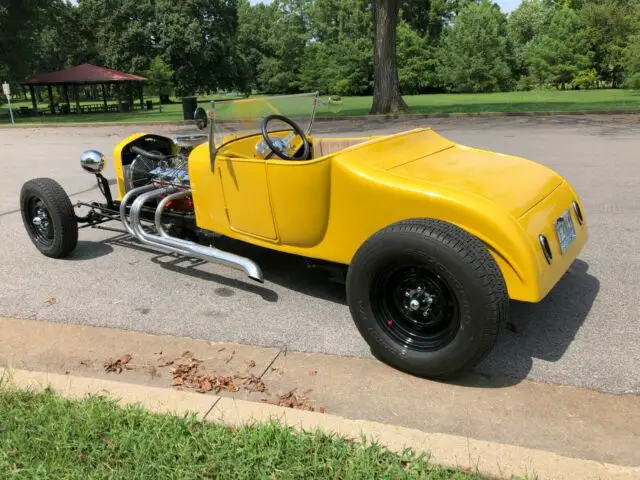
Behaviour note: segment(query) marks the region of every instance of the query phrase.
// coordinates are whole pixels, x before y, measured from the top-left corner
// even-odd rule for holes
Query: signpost
[[[11,105],[11,96],[10,85],[6,82],[4,82],[2,86],[4,95],[5,95],[8,101],[9,108],[11,120],[12,124],[15,124]]]

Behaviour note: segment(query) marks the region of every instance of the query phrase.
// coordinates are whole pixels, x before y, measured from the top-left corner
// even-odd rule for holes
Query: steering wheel
[[[280,158],[286,160],[305,160],[309,158],[311,149],[309,141],[300,127],[292,120],[282,115],[274,115],[276,114],[264,117],[261,123],[261,132],[265,142],[270,149]],[[295,134],[302,139],[304,151],[300,157],[291,156],[279,146],[275,144],[268,134],[268,123],[273,120],[279,120],[291,126]]]

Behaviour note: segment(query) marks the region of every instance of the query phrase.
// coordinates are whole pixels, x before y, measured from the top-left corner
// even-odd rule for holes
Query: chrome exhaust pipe
[[[141,193],[144,193],[153,189],[158,188],[153,185],[149,184],[144,186],[132,189],[126,193],[122,199],[119,210],[121,221],[126,231],[132,236],[136,237],[127,219],[126,212],[126,207],[130,200],[134,197]]]
[[[162,213],[168,201],[189,194],[190,190],[177,192],[174,187],[167,187],[145,192],[133,202],[130,212],[130,227],[135,237],[142,242],[152,246],[183,255],[198,258],[210,262],[217,263],[243,271],[252,279],[262,283],[264,279],[262,272],[258,265],[246,258],[211,247],[205,247],[195,243],[169,236],[161,225]],[[172,194],[161,201],[156,210],[155,218],[156,226],[160,225],[158,231],[161,235],[156,235],[145,232],[140,222],[140,215],[142,208],[146,202],[166,194]]]

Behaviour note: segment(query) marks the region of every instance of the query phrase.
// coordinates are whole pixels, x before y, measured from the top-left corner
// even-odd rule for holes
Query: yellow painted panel
[[[362,244],[374,233],[397,221],[415,218],[435,218],[459,226],[485,243],[503,273],[510,297],[517,300],[536,302],[541,300],[566,270],[586,241],[586,226],[573,246],[554,266],[547,265],[535,238],[539,229],[552,238],[553,219],[577,197],[571,188],[557,175],[544,167],[525,160],[456,146],[426,128],[413,131],[374,139],[336,154],[307,162],[259,161],[252,159],[225,159],[219,156],[215,173],[211,171],[207,150],[198,148],[191,156],[189,169],[194,190],[197,226],[257,245],[299,255],[348,264]],[[214,180],[219,173],[223,176],[224,196],[232,226],[220,212],[220,189]]]
[[[124,179],[124,173],[122,163],[122,151],[124,147],[139,138],[145,135],[145,133],[136,133],[121,141],[114,147],[113,152],[114,170],[115,170],[117,186],[117,199],[121,200],[126,193],[126,189]]]
[[[219,165],[224,197],[231,227],[235,231],[271,240],[277,239],[271,208],[267,178],[266,165],[264,160],[242,159],[219,156],[217,160]]]
[[[272,161],[267,161],[268,180],[275,220],[281,242],[293,246],[308,247],[318,244],[323,238],[329,217],[330,179],[330,160],[326,158],[319,161],[292,162]]]
[[[561,177],[548,168],[540,164],[516,157],[488,152],[461,146],[456,146],[443,151],[414,160],[392,169],[392,172],[405,177],[422,179],[439,185],[452,187],[479,195],[507,208],[514,216],[519,217],[531,207],[551,193],[562,181]]]

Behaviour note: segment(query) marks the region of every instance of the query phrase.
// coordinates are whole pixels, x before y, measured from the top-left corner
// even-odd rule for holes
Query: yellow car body
[[[490,152],[457,144],[424,127],[386,136],[330,139],[310,136],[312,159],[299,161],[261,158],[254,149],[262,137],[257,133],[223,145],[212,158],[208,143],[201,144],[189,154],[188,169],[197,227],[265,248],[348,265],[362,244],[378,231],[398,221],[416,218],[438,219],[458,226],[481,240],[494,258],[502,273],[511,299],[535,303],[544,298],[568,269],[587,241],[588,231],[580,199],[568,182],[552,170],[538,163],[517,157]],[[554,224],[567,210],[573,219],[577,236],[565,252],[561,252]],[[122,162],[122,149],[144,134],[140,133],[123,140],[113,149],[119,199],[126,193]],[[545,237],[551,250],[551,261],[547,260],[540,242],[541,234]]]

